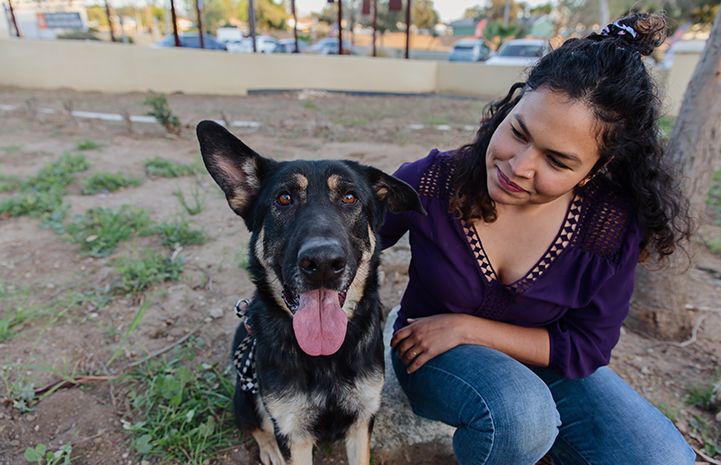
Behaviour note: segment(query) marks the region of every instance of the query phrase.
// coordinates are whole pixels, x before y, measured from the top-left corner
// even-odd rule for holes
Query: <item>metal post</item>
[[[406,17],[406,36],[405,55],[405,59],[409,59],[410,32],[411,26],[411,6],[412,0],[407,0]]]
[[[116,42],[116,38],[114,34],[114,31],[112,19],[111,12],[108,0],[105,0],[105,8],[107,20],[108,22],[111,39],[112,42]]]
[[[199,34],[200,48],[203,49],[205,48],[204,39],[202,16],[201,9],[202,11],[202,0],[196,0],[196,10],[198,26]]]
[[[257,52],[256,33],[256,22],[255,11],[254,0],[248,0],[248,13],[250,32],[252,40],[252,44],[253,52],[255,53]]]
[[[292,12],[294,23],[293,29],[294,41],[294,53],[299,53],[298,39],[297,26],[297,20],[296,7],[295,0],[291,0],[291,4]]]
[[[18,38],[22,37],[18,27],[11,0],[8,0],[9,10],[11,18],[12,23],[14,27],[16,33],[16,37]]]
[[[342,0],[338,0],[338,41],[339,39],[338,54],[342,56],[344,52],[343,49],[343,45],[342,22]]]
[[[174,4],[174,0],[170,0],[171,10],[171,17],[173,29],[175,47],[181,47],[181,45],[178,33],[177,26],[177,18]]]
[[[373,0],[373,22],[372,29],[373,27],[372,40],[373,44],[372,45],[372,56],[375,57],[377,56],[376,42],[377,26],[377,18],[378,4],[377,0]]]

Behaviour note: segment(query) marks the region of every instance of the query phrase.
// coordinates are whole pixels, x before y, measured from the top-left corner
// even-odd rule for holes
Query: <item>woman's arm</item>
[[[390,345],[398,349],[400,358],[407,364],[409,373],[416,371],[429,360],[461,344],[472,344],[481,345],[498,350],[523,363],[545,367],[550,365],[550,344],[548,331],[544,328],[528,328],[465,314],[453,314],[449,313],[411,320],[409,325],[396,332]]]

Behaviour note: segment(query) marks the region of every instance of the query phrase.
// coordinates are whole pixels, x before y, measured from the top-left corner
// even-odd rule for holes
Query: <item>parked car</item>
[[[527,66],[532,66],[542,57],[550,51],[550,47],[546,40],[538,39],[514,39],[506,42],[501,46],[497,52],[486,61],[487,64],[492,65]]]
[[[200,35],[197,33],[184,33],[179,34],[180,46],[184,48],[193,48],[200,49]],[[226,50],[226,46],[218,41],[209,34],[203,34],[205,49],[214,50]],[[159,42],[153,45],[153,48],[170,48],[175,47],[175,43],[173,33],[166,36]]]
[[[278,40],[274,37],[266,35],[256,36],[256,49],[257,53],[274,53],[278,46]],[[228,43],[228,51],[235,53],[253,53],[252,37],[247,37],[239,41],[233,41]]]
[[[310,53],[326,55],[333,55],[338,54],[338,47],[339,43],[337,38],[324,38],[314,44],[307,49],[307,52]],[[350,43],[346,41],[343,41],[344,54],[354,54]]]
[[[485,44],[483,40],[473,39],[465,39],[457,42],[454,45],[448,59],[451,61],[455,61],[474,62],[487,60],[491,54],[490,48]]]
[[[279,39],[275,52],[276,53],[294,53],[295,49],[295,39]],[[309,45],[304,41],[299,38],[298,43],[299,52],[301,53],[307,51]]]

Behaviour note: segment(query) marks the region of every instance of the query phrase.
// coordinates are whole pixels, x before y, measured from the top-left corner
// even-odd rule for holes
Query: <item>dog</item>
[[[249,245],[249,272],[257,290],[237,331],[232,345],[238,371],[234,401],[236,425],[252,434],[259,446],[261,462],[265,465],[312,465],[313,446],[318,442],[344,439],[350,465],[370,464],[370,437],[374,417],[379,408],[384,369],[382,333],[382,308],[378,294],[379,239],[378,234],[386,209],[395,212],[409,211],[426,214],[413,187],[375,168],[352,161],[276,161],[260,156],[219,124],[204,120],[196,128],[204,165],[225,194],[230,208],[243,219],[252,236]]]

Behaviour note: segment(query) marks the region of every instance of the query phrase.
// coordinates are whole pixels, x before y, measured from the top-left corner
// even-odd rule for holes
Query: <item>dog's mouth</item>
[[[285,288],[283,292],[283,299],[293,315],[293,327],[296,339],[301,349],[307,354],[313,356],[324,356],[331,355],[338,351],[342,345],[347,331],[347,316],[342,309],[348,290],[340,291],[322,288],[300,293]]]

